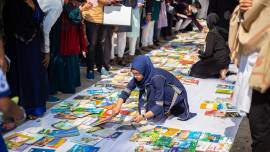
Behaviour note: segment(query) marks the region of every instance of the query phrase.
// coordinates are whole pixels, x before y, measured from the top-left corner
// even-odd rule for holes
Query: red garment
[[[82,51],[86,52],[87,50],[87,45],[85,35],[84,37],[84,32],[82,24],[77,24],[73,23],[68,19],[66,15],[62,14],[61,33],[60,39],[61,44],[60,45],[60,55],[79,55]]]

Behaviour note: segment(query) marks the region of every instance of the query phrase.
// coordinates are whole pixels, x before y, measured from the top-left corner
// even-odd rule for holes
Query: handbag
[[[228,42],[231,50],[233,52],[246,55],[252,53],[256,50],[257,47],[262,45],[261,43],[265,38],[265,32],[269,29],[270,25],[270,20],[269,16],[270,12],[270,8],[267,6],[270,6],[270,2],[267,0],[256,0],[258,1],[254,1],[254,3],[251,9],[249,10],[244,14],[241,13],[240,10],[239,6],[235,9],[233,13],[230,21],[229,38]]]
[[[119,6],[104,6],[104,13],[103,24],[108,25],[112,25],[127,26],[131,26],[132,9],[133,8],[121,5]]]
[[[270,45],[270,20],[269,16],[270,12],[270,0],[254,0],[253,5],[248,11],[241,15],[239,7],[236,8],[232,15],[230,24],[229,41],[229,46],[235,56],[239,58],[239,56],[244,55],[248,55],[254,52],[259,52],[256,62],[254,66],[249,80],[249,84],[252,88],[257,90],[263,93],[270,87],[270,51],[269,53]]]

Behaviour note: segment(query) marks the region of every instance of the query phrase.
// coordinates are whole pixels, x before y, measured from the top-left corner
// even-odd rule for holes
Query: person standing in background
[[[9,96],[11,92],[10,91],[9,86],[7,82],[6,77],[4,72],[7,72],[7,62],[5,56],[5,52],[3,43],[4,29],[2,12],[3,12],[4,1],[2,0],[0,2],[0,56],[1,60],[0,67],[0,85],[1,83],[0,90],[0,112],[3,113],[4,116],[13,118],[14,122],[23,122],[25,119],[25,115],[24,110],[12,101],[10,100],[8,96]],[[1,152],[5,152],[9,151],[7,149],[4,141],[1,134],[0,135],[0,150]],[[4,68],[6,68],[5,71],[4,70],[3,72]],[[1,120],[3,118],[0,118],[0,122]]]
[[[52,70],[54,65],[52,61],[54,60],[55,54],[54,45],[55,43],[51,41],[51,35],[55,35],[55,33],[51,32],[53,29],[53,27],[56,23],[59,18],[61,13],[62,13],[64,3],[68,2],[66,1],[68,0],[45,0],[47,1],[41,0],[36,0],[38,3],[41,9],[44,13],[43,26],[44,42],[42,50],[45,54],[45,58],[44,58],[43,62],[47,69],[48,66],[48,77],[49,93],[53,92],[55,85],[59,82],[52,82],[53,76],[54,74]],[[54,102],[58,101],[58,98],[49,95],[48,102]],[[58,46],[60,44],[60,40],[59,42]]]
[[[269,71],[270,67],[270,52],[269,54],[270,46],[270,39],[269,35],[270,31],[269,23],[270,23],[269,17],[270,11],[270,0],[239,0],[240,5],[233,13],[230,24],[229,45],[232,51],[239,60],[239,68],[233,99],[234,104],[241,113],[246,113],[249,120],[250,129],[252,140],[252,152],[270,152],[270,80],[270,75]],[[243,35],[247,42],[240,41]],[[239,47],[234,47],[237,42]],[[242,24],[238,24],[240,20]],[[244,31],[240,29],[244,27]]]
[[[142,46],[142,50],[147,51],[152,50],[150,49],[155,49],[153,41],[154,36],[155,22],[158,21],[160,9],[160,0],[147,0],[146,2],[145,13],[145,17],[143,20],[142,35],[141,40]]]
[[[201,2],[202,7],[198,14],[198,18],[202,19],[206,19],[207,17],[207,13],[209,5],[209,0],[199,0],[200,4]]]
[[[128,64],[131,57],[130,56],[134,56],[135,52],[136,42],[138,35],[139,37],[140,20],[137,0],[125,0],[121,2],[121,4],[127,7],[132,7],[131,25],[129,26],[116,26],[117,42],[117,49],[118,59],[116,59],[116,63],[117,61],[119,65],[125,66]],[[127,40],[127,36],[131,37],[128,40],[130,54],[128,55],[131,55],[124,59],[124,54],[126,47]],[[111,58],[114,59],[114,49],[113,49]]]
[[[104,63],[104,46],[105,42],[106,30],[105,26],[101,23],[103,23],[103,7],[108,4],[112,3],[112,1],[104,0],[98,0],[96,4],[92,4],[94,6],[89,9],[82,11],[82,15],[85,21],[86,27],[86,35],[89,43],[87,57],[88,61],[87,66],[87,73],[86,77],[89,79],[93,79],[95,78],[94,69],[94,65],[96,65],[98,72],[102,74],[107,74],[109,70],[109,67],[106,67]]]
[[[215,13],[219,16],[220,20],[218,24],[218,26],[224,28],[225,28],[228,32],[229,28],[230,17],[232,13],[235,8],[239,3],[238,0],[209,0],[209,5],[207,14],[214,13]]]
[[[44,42],[44,38],[41,26],[45,13],[41,9],[37,1],[33,0],[22,1],[20,0],[8,0],[5,5],[3,14],[4,18],[4,24],[6,43],[5,48],[7,56],[11,59],[10,69],[8,73],[7,72],[8,81],[10,85],[11,92],[11,96],[19,96],[19,103],[25,110],[27,114],[30,119],[35,119],[42,116],[46,110],[46,102],[48,95],[48,84],[47,73],[46,69],[48,64],[48,53],[43,51]]]
[[[105,36],[104,51],[104,66],[107,67],[108,72],[109,71],[111,67],[111,57],[113,46],[112,40],[113,38],[113,28],[115,28],[111,25],[103,25],[106,27],[104,27],[106,32]],[[110,74],[106,71],[103,71],[103,74],[108,75],[106,74]]]
[[[129,42],[129,54],[127,58],[127,62],[129,63],[132,62],[133,59],[135,54],[136,46],[137,42],[139,41],[140,33],[140,25],[141,15],[140,11],[143,7],[144,5],[144,1],[140,0],[138,0],[136,4],[138,5],[134,5],[132,11],[132,31],[127,33],[127,35]]]
[[[42,51],[45,53],[45,57],[43,61],[44,65],[47,67],[48,67],[50,59],[50,32],[52,27],[55,23],[59,17],[62,12],[64,3],[64,2],[68,0],[45,0],[47,1],[41,0],[37,0],[37,2],[39,5],[44,14],[43,26],[44,42],[44,47]]]
[[[161,1],[160,11],[159,18],[157,22],[157,31],[155,32],[156,34],[155,41],[155,45],[159,47],[160,45],[161,36],[160,38],[161,33],[161,29],[166,27],[168,26],[167,13],[166,3],[165,0]]]
[[[161,31],[162,31],[162,34],[165,40],[169,40],[171,39],[173,34],[172,33],[173,19],[174,7],[172,5],[173,1],[172,3],[172,0],[165,0],[166,6],[167,21],[168,25],[167,27],[163,27]]]
[[[80,86],[80,65],[79,54],[83,53],[86,57],[87,44],[81,18],[81,10],[85,9],[86,5],[90,6],[89,4],[81,5],[81,2],[78,0],[69,0],[64,6],[64,8],[60,18],[60,27],[58,32],[53,34],[60,34],[57,41],[61,43],[57,44],[52,42],[53,45],[58,45],[52,48],[59,48],[59,50],[54,50],[54,55],[53,60],[51,66],[51,76],[50,78],[52,83],[50,84],[51,88],[54,88],[54,93],[57,93],[57,91],[61,91],[63,93],[76,93],[76,87]]]
[[[3,47],[3,41],[2,39],[4,34],[3,19],[2,12],[4,5],[4,1],[2,0],[0,2],[0,26],[1,31],[0,31],[1,33],[0,34],[1,38],[0,36],[1,41],[0,44],[1,42],[0,46],[1,44],[2,49],[0,49],[0,66],[4,72],[7,72],[8,70],[8,63],[6,59],[5,54]]]

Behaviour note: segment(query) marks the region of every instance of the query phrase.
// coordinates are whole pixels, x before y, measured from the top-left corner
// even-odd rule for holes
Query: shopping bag
[[[114,25],[127,26],[131,26],[131,21],[132,9],[133,8],[124,6],[120,5],[122,6],[104,6],[104,15],[103,24],[108,25]]]

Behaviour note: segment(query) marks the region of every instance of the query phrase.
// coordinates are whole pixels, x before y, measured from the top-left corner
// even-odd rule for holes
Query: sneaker
[[[95,78],[94,73],[94,71],[90,71],[88,72],[87,73],[86,78],[92,80]]]
[[[105,75],[105,76],[109,75],[109,73],[103,66],[101,70],[101,75]]]

